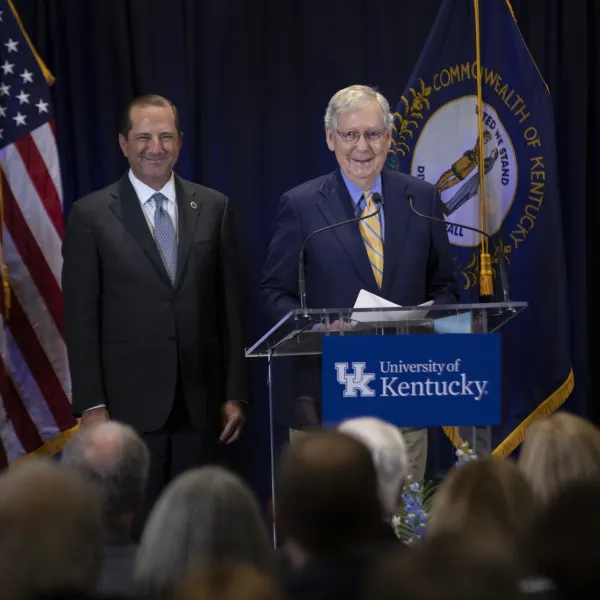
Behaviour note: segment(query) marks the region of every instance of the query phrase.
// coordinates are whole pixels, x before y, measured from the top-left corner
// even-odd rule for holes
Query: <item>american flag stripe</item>
[[[4,236],[4,242],[7,256],[11,257],[9,269],[9,279],[12,291],[22,307],[28,320],[35,330],[39,342],[57,374],[66,395],[70,394],[70,375],[68,370],[66,345],[59,331],[33,281],[15,246],[9,231],[5,229]]]
[[[6,306],[4,294],[0,295],[0,362],[0,465],[17,462],[31,453],[51,454],[59,451],[77,427],[76,419],[71,415],[71,387],[63,329],[61,280],[62,260],[62,239],[64,231],[63,194],[54,123],[48,84],[52,78],[33,49],[9,0],[0,0],[0,186],[3,221],[0,225],[2,248],[11,290],[10,307]]]
[[[2,191],[3,195],[5,228],[9,231],[19,255],[19,259],[25,264],[42,299],[62,336],[63,327],[62,300],[62,295],[59,282],[51,271],[38,244],[23,217],[20,207],[7,183],[4,177],[2,183]]]
[[[64,229],[64,220],[62,215],[63,205],[63,191],[59,164],[56,158],[58,155],[58,150],[56,142],[56,134],[54,130],[54,120],[32,131],[30,134],[33,139],[42,158],[47,171],[53,181],[57,196],[58,205],[63,231]]]
[[[40,343],[17,298],[13,296],[10,317],[10,327],[16,342],[19,346],[33,376],[36,380],[54,417],[57,424],[63,423],[70,420],[70,403],[57,376]]]
[[[28,453],[34,451],[44,443],[32,419],[22,403],[19,395],[11,376],[6,372],[4,363],[0,360],[0,392],[4,401],[5,408],[15,432],[22,445],[24,450]]]
[[[44,208],[60,239],[64,236],[64,222],[62,210],[62,204],[52,179],[36,143],[30,134],[21,138],[14,143],[24,164],[28,166],[27,169],[33,185]]]
[[[38,383],[32,375],[18,345],[13,338],[11,329],[6,326],[8,348],[11,358],[11,369],[12,379],[22,404],[35,426],[43,442],[50,442],[55,436],[56,421],[39,387]]]
[[[14,144],[10,144],[0,152],[0,161],[13,196],[18,200],[19,207],[26,222],[57,282],[61,280],[62,258],[61,250],[62,240],[43,207],[42,201],[32,182],[30,171],[39,169],[42,165],[36,164],[25,164]]]
[[[27,454],[15,431],[12,423],[8,417],[5,410],[5,402],[0,390],[0,440],[3,452],[7,458],[7,462],[10,463]]]

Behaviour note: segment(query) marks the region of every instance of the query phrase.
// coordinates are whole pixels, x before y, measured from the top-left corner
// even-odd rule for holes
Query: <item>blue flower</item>
[[[401,505],[392,521],[392,525],[397,536],[407,545],[417,545],[426,537],[428,525],[429,512],[432,498],[435,488],[430,482],[411,482],[402,495]],[[456,461],[455,466],[460,466],[472,460],[477,459],[477,455],[470,448],[466,442],[456,450]]]

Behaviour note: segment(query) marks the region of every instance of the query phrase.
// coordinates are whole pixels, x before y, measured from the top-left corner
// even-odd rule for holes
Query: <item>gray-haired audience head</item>
[[[190,470],[177,477],[166,489],[151,512],[143,534],[137,557],[135,575],[137,592],[143,597],[153,598],[170,595],[175,586],[196,569],[212,563],[235,562],[251,564],[269,573],[274,572],[274,556],[268,533],[257,502],[251,490],[235,475],[220,467],[204,467]]]
[[[334,430],[320,431],[304,436],[287,447],[282,455],[278,475],[277,516],[287,540],[298,546],[302,553],[314,556],[329,557],[352,551],[363,550],[376,540],[380,532],[382,513],[378,493],[377,476],[371,455],[364,444],[346,434]]]
[[[103,531],[100,505],[92,486],[78,474],[62,468],[57,464],[45,459],[32,459],[3,473],[0,477],[0,563],[4,572],[10,579],[11,586],[24,598],[47,594],[76,593],[90,593],[94,591],[101,563],[102,535]]]
[[[379,419],[370,417],[362,417],[347,420],[339,425],[338,430],[359,440],[370,450],[377,473],[380,501],[381,501],[384,519],[390,523],[398,508],[403,488],[408,479],[409,467],[406,445],[403,436],[397,427]]]
[[[110,529],[119,528],[123,526],[130,527],[132,518],[142,501],[149,471],[150,461],[149,451],[145,443],[131,427],[114,421],[110,421],[80,430],[65,447],[61,459],[62,465],[76,470],[93,482],[99,494],[104,515],[105,525]]]

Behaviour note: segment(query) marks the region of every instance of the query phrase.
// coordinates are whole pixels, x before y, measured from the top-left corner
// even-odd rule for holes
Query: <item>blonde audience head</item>
[[[457,533],[461,532],[479,536],[486,536],[491,540],[502,540],[518,551],[522,550],[528,539],[531,527],[536,516],[536,504],[531,488],[513,461],[490,457],[472,461],[449,472],[434,496],[429,527],[429,536],[434,536],[444,533]]]
[[[535,423],[528,429],[519,458],[519,467],[529,482],[538,500],[545,503],[552,499],[563,489],[572,483],[600,479],[600,430],[583,418],[562,412],[554,414],[547,419]]]
[[[195,600],[200,597],[204,600],[283,600],[284,594],[274,580],[263,571],[249,564],[233,563],[212,564],[195,572],[190,576],[176,589],[173,600]]]

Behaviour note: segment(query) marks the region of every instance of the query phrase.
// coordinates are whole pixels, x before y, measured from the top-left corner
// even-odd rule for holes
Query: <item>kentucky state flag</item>
[[[502,328],[503,424],[493,429],[494,454],[508,456],[522,441],[528,424],[549,414],[567,399],[575,385],[570,358],[566,286],[551,100],[548,89],[522,38],[508,0],[478,0],[480,19],[476,20],[474,0],[445,0],[395,113],[394,138],[387,165],[425,180],[437,186],[446,220],[476,227],[496,236],[496,245],[490,245],[496,299],[500,300],[497,272],[500,251],[508,260],[508,278],[512,300],[527,301],[530,306]],[[455,264],[464,302],[479,302],[480,235],[459,227],[447,225],[449,239],[455,251]],[[483,108],[481,131],[478,124],[477,78],[481,76]],[[479,173],[482,163],[485,175],[486,199],[482,216]],[[482,66],[476,62],[478,37]],[[479,132],[483,133],[483,157],[480,151]]]

